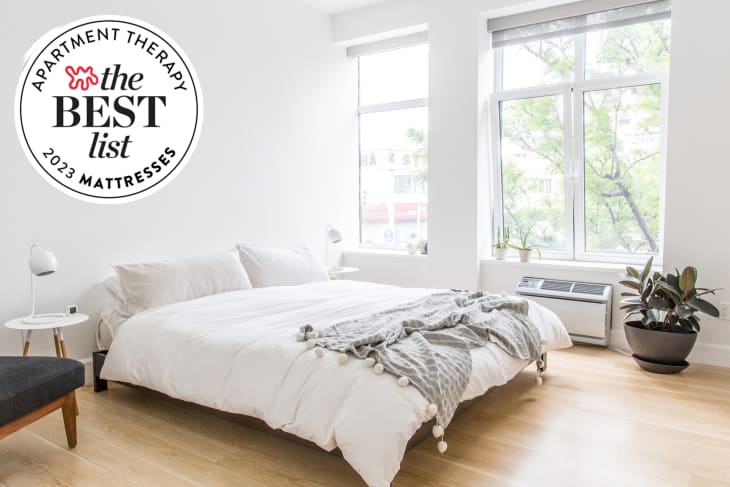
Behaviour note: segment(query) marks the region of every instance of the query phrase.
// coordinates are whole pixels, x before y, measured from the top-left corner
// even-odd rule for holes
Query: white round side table
[[[5,328],[20,330],[24,343],[23,356],[27,356],[29,352],[32,335],[34,331],[41,330],[53,330],[54,343],[57,357],[67,357],[67,353],[62,329],[67,327],[81,324],[89,320],[89,316],[79,313],[77,313],[60,318],[59,320],[46,323],[24,323],[25,317],[21,318],[17,318],[4,323]]]

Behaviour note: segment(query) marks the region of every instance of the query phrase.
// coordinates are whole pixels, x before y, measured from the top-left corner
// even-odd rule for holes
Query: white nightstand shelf
[[[352,267],[336,267],[327,270],[328,274],[331,280],[341,278],[343,275],[358,272],[360,268]]]
[[[25,323],[25,317],[17,318],[9,321],[4,324],[6,328],[18,330],[20,331],[24,341],[23,356],[28,356],[33,331],[40,330],[53,330],[54,342],[57,357],[67,357],[67,353],[64,339],[62,329],[66,327],[78,325],[87,322],[89,317],[84,314],[77,313],[71,315],[65,316],[60,319],[56,319],[47,323]],[[38,316],[42,318],[43,314]]]

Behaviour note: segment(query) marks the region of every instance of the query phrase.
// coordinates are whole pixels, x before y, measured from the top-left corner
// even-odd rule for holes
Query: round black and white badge
[[[193,66],[180,47],[161,30],[138,20],[117,16],[96,16],[82,19],[47,34],[34,46],[23,70],[16,93],[16,126],[21,143],[30,162],[45,180],[64,193],[85,201],[97,203],[122,203],[148,196],[166,185],[181,171],[193,152],[200,134],[203,112],[203,105],[199,82]]]

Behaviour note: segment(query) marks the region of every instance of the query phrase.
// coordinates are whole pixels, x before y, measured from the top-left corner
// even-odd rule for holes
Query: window
[[[428,203],[427,183],[428,167],[428,48],[424,34],[403,38],[407,46],[394,47],[390,42],[387,50],[380,49],[377,43],[372,50],[365,46],[356,47],[359,64],[360,197],[360,225],[361,245],[366,247],[403,249],[410,239],[427,239]]]
[[[644,261],[648,255],[661,255],[666,83],[669,61],[670,27],[670,6],[667,0],[596,12],[585,12],[557,20],[517,25],[519,15],[490,21],[495,58],[495,94],[493,98],[496,190],[500,207],[495,212],[495,226],[509,226],[513,236],[530,229],[530,243],[541,247],[545,257],[597,261]],[[562,8],[583,8],[579,2]],[[557,18],[553,12],[545,18]]]

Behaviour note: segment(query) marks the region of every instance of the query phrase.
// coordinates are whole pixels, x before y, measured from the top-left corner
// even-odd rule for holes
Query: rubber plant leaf
[[[719,310],[711,303],[700,298],[694,297],[687,302],[688,305],[697,310],[717,318],[720,314]]]
[[[653,264],[653,257],[650,257],[648,261],[646,263],[642,272],[640,281],[641,279],[642,283],[646,282],[650,274],[651,268]]]
[[[639,283],[632,280],[623,280],[618,282],[620,283],[618,284],[634,289],[638,291],[641,291],[641,287]]]
[[[686,293],[693,289],[694,289],[697,279],[697,269],[691,266],[685,268],[682,272],[679,281],[679,287],[682,292]]]

